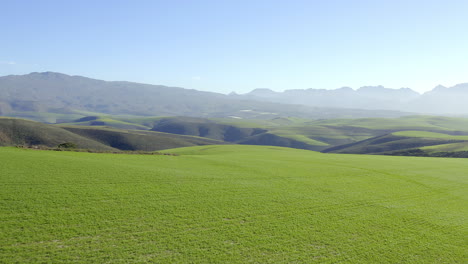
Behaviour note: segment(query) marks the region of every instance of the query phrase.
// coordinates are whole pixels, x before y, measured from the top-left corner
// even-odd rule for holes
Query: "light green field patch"
[[[430,129],[433,130],[457,130],[468,131],[468,119],[466,118],[443,117],[437,116],[425,116],[419,115],[417,116],[408,116],[397,118],[371,118],[349,119],[339,119],[317,120],[309,122],[310,125],[335,126],[339,127],[342,126],[351,126],[372,129],[403,129],[426,130]]]
[[[432,132],[424,131],[402,131],[398,132],[392,133],[393,135],[398,136],[410,137],[429,138],[447,139],[450,140],[468,140],[468,136],[458,136]]]
[[[274,128],[270,130],[271,133],[276,135],[283,136],[302,141],[307,143],[306,141],[311,142],[307,144],[319,146],[326,146],[330,145],[348,143],[354,141],[358,141],[366,139],[371,137],[374,135],[367,133],[356,133],[332,128],[323,126],[289,126],[287,127],[282,127]]]
[[[432,152],[449,152],[464,151],[468,151],[468,142],[462,142],[460,143],[455,143],[439,145],[423,147],[420,149],[426,150]]]
[[[316,140],[310,138],[304,135],[293,133],[295,132],[284,130],[278,130],[271,133],[282,137],[288,138],[302,142],[303,142],[310,145],[317,146],[328,146],[329,144]]]
[[[303,135],[287,134],[275,133],[276,135],[292,139],[306,143],[310,145],[317,146],[329,146],[329,144],[316,140],[309,138],[308,137]]]

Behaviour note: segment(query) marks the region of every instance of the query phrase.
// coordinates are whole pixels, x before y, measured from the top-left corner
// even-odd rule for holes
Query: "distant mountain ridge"
[[[438,86],[428,93],[420,94],[408,88],[392,89],[381,86],[365,86],[356,90],[346,87],[333,90],[319,89],[296,89],[276,92],[266,88],[257,89],[242,95],[233,93],[229,95],[181,88],[120,81],[105,81],[53,72],[36,72],[24,75],[12,75],[0,77],[0,115],[30,118],[26,113],[53,113],[57,115],[74,114],[73,119],[98,113],[117,115],[158,116],[223,117],[265,119],[291,116],[316,119],[374,117],[398,117],[410,113],[449,114],[468,114],[468,83],[457,85],[449,88]]]
[[[44,122],[43,116],[39,117],[37,113],[48,113],[45,118],[46,122],[69,121],[82,117],[103,114],[143,116],[178,116],[201,117],[221,117],[267,119],[272,118],[293,116],[303,118],[348,118],[371,117],[396,117],[409,114],[398,111],[373,111],[358,109],[345,109],[346,107],[333,108],[281,103],[265,100],[258,100],[246,97],[237,97],[218,93],[158,85],[153,85],[120,81],[103,81],[80,76],[72,76],[60,73],[50,72],[35,73],[23,75],[13,75],[0,77],[0,115],[25,118]]]
[[[356,108],[371,110],[394,110],[436,114],[468,114],[468,104],[465,103],[468,98],[468,83],[463,83],[449,88],[439,85],[432,90],[423,94],[420,94],[409,88],[392,89],[381,86],[365,86],[355,90],[349,87],[343,87],[335,90],[317,89],[300,89],[286,90],[283,92],[276,92],[266,88],[255,89],[248,93],[239,95],[234,93],[230,95],[239,98],[248,98],[254,100],[291,104],[299,104],[319,107]]]
[[[169,100],[176,100],[180,102],[194,102],[207,99],[217,99],[223,97],[221,94],[191,90],[180,88],[157,85],[150,85],[120,81],[110,82],[79,76],[70,76],[65,74],[52,72],[45,72],[43,73],[33,73],[25,75],[12,75],[4,77],[0,77],[0,101],[6,100],[11,102],[11,108],[15,108],[17,102],[36,102],[44,107],[55,108],[69,108],[106,113],[129,114],[143,115],[152,110],[163,110],[158,108],[162,102]],[[191,105],[187,103],[184,109],[179,109],[179,111],[192,112]],[[162,114],[172,115],[170,108],[165,108]],[[32,108],[27,110],[36,110]]]

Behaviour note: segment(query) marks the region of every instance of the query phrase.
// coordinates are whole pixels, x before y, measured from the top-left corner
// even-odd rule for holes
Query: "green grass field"
[[[157,156],[102,154],[26,150],[11,148],[0,148],[0,180],[2,188],[0,195],[0,263],[128,263],[132,262],[173,263],[467,263],[467,169],[468,159],[456,159],[325,154],[310,151],[264,146],[225,146],[203,146],[170,150],[180,156]]]

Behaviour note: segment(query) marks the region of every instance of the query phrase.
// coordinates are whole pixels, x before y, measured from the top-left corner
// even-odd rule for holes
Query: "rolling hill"
[[[210,145],[225,144],[225,142],[201,137],[187,136],[149,131],[131,130],[126,130],[102,127],[65,126],[60,126],[64,129],[78,135],[91,139],[120,150],[137,151],[137,150],[146,151],[150,151],[161,150],[180,147],[203,145]]]
[[[423,116],[412,116],[397,118],[329,119],[325,120],[313,120],[293,118],[276,118],[267,120],[215,118],[175,117],[139,117],[117,116],[89,116],[71,122],[54,125],[47,125],[24,120],[3,122],[9,132],[0,136],[3,140],[3,145],[45,145],[52,147],[64,142],[73,142],[82,148],[99,150],[103,149],[152,151],[187,146],[219,144],[233,144],[278,146],[326,152],[354,154],[374,154],[428,156],[466,157],[463,143],[468,142],[468,119],[449,117]],[[14,122],[25,125],[11,129]],[[18,140],[10,140],[16,132]],[[438,150],[439,145],[444,147]],[[449,145],[457,143],[462,145]],[[45,132],[50,128],[51,132]]]
[[[46,146],[52,148],[57,147],[58,144],[69,142],[76,144],[78,148],[103,151],[153,151],[171,148],[202,145],[225,144],[224,142],[205,138],[154,132],[150,131],[130,130],[126,130],[94,126],[93,127],[79,126],[55,126],[27,120],[8,118],[0,118],[0,146],[15,146],[19,145],[30,146]]]
[[[252,120],[208,119],[175,117],[167,118],[161,118],[153,122],[153,130],[185,135],[199,136],[217,139],[239,144],[264,145],[291,147],[318,151],[363,154],[373,154],[406,149],[407,148],[421,147],[458,142],[468,139],[468,119],[463,118],[428,116],[409,116],[398,118],[378,118],[314,120],[279,118],[268,120]],[[237,132],[230,138],[225,136],[227,130]],[[133,122],[128,118],[125,122]]]
[[[194,118],[179,117],[177,118],[164,118],[159,120],[151,130],[155,131],[185,135],[199,136],[230,142],[235,142],[246,138],[266,132],[266,130],[259,128],[250,128],[218,123],[208,119]]]
[[[468,135],[455,135],[423,131],[401,131],[385,135],[376,137],[354,143],[337,146],[326,149],[322,152],[331,153],[376,154],[393,155],[412,156],[451,157],[468,158]]]
[[[0,146],[14,146],[18,145],[35,146],[42,145],[50,147],[55,147],[59,144],[67,142],[72,142],[76,144],[81,148],[108,151],[114,151],[115,149],[107,145],[76,134],[59,127],[40,123],[27,120],[7,118],[0,118]]]
[[[360,154],[387,154],[392,152],[413,149],[421,147],[438,145],[463,142],[462,140],[439,138],[414,137],[406,136],[397,136],[396,133],[375,137],[354,143],[337,146],[323,150],[327,153],[335,153]]]

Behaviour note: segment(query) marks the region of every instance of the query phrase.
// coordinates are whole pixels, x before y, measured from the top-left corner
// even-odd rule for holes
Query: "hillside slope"
[[[311,120],[288,118],[277,118],[269,120],[247,120],[209,119],[178,117],[161,118],[154,122],[153,130],[185,135],[199,136],[218,139],[240,144],[265,145],[280,146],[313,150],[317,151],[364,154],[400,150],[412,147],[420,147],[457,142],[467,139],[462,136],[468,134],[468,119],[463,118],[428,116],[410,116],[398,118],[379,118],[345,119]],[[411,135],[407,135],[401,138],[395,138],[401,134],[394,134],[392,139],[387,139],[388,135],[394,133],[411,133],[411,131],[423,136],[433,135],[433,137],[421,139],[421,136],[415,137]],[[392,141],[392,143],[382,144],[383,140],[387,142]],[[229,136],[226,132],[232,132]]]
[[[85,137],[76,134],[59,127],[40,123],[27,120],[7,118],[0,118],[0,146],[6,146],[25,145],[27,146],[42,145],[50,147],[55,147],[59,144],[67,142],[74,142],[79,148],[109,151],[113,151],[117,149]]]
[[[93,126],[94,127],[80,126],[60,126],[45,124],[27,120],[8,118],[0,118],[0,146],[15,146],[19,145],[30,146],[47,146],[52,148],[62,143],[69,142],[76,144],[78,148],[103,151],[155,151],[164,149],[202,145],[225,144],[224,142],[205,138],[178,135],[148,131],[132,130],[127,130]]]
[[[388,155],[411,156],[451,157],[468,158],[468,135],[452,135],[448,134],[423,131],[402,131],[372,138],[357,142],[333,147],[323,150],[323,152],[330,153],[359,154],[381,154]]]
[[[399,136],[393,134],[380,136],[349,144],[333,147],[323,150],[323,152],[328,153],[359,154],[382,154],[422,147],[454,143],[463,142],[463,140],[448,139],[440,138],[411,137]]]
[[[123,130],[101,127],[62,126],[62,128],[81,136],[92,139],[106,145],[122,150],[128,150],[133,151],[137,150],[148,151],[153,151],[173,148],[193,146],[204,145],[208,145],[225,144],[225,142],[221,141],[198,137],[184,136],[166,133],[161,133],[149,131],[129,130]]]
[[[235,142],[246,138],[252,136],[266,132],[267,130],[259,128],[255,128],[241,127],[233,125],[222,124],[208,119],[181,117],[177,117],[173,118],[164,118],[159,120],[151,130],[156,131],[184,135],[189,135],[209,138],[219,140],[230,142]]]
[[[12,145],[25,144],[54,146],[65,141],[75,142],[83,148],[96,149],[104,148],[108,149],[153,151],[171,148],[200,145],[234,144],[278,146],[336,153],[404,155],[427,156],[444,156],[465,157],[464,145],[442,148],[438,150],[436,146],[468,142],[468,119],[448,117],[424,116],[413,116],[398,118],[331,119],[327,120],[312,120],[292,118],[276,118],[268,120],[250,120],[218,118],[170,117],[149,117],[89,116],[70,123],[48,126],[43,124],[34,130],[34,123],[26,120],[31,128],[26,132],[21,129],[9,130],[9,136],[3,135],[4,141],[3,145]],[[45,139],[25,140],[21,133],[31,134],[37,133],[51,126],[57,131],[57,126],[76,135],[70,139],[71,134],[42,133],[43,135],[50,134],[49,139],[54,138],[53,142],[49,142]],[[18,133],[19,137],[24,139],[14,141],[10,139],[14,133]],[[87,143],[81,144],[84,139]]]

